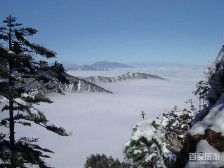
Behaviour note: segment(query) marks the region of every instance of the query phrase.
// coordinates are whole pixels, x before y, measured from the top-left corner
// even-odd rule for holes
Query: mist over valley
[[[113,83],[104,83],[98,82],[97,85],[113,92],[113,94],[105,93],[95,93],[91,92],[76,93],[65,92],[65,95],[55,94],[49,96],[55,102],[52,104],[42,104],[38,107],[43,111],[47,111],[46,116],[56,124],[61,126],[72,133],[69,137],[62,137],[52,134],[51,135],[46,131],[34,125],[32,129],[28,128],[25,130],[21,127],[17,128],[17,136],[24,136],[28,134],[34,137],[39,137],[41,145],[50,147],[55,153],[48,161],[52,166],[59,167],[82,167],[88,155],[97,153],[111,155],[123,160],[122,147],[130,136],[132,125],[138,121],[142,120],[140,114],[142,110],[146,115],[146,119],[154,119],[160,114],[169,111],[176,105],[180,108],[189,107],[189,105],[184,102],[192,97],[194,98],[192,91],[195,89],[195,85],[200,79],[204,78],[204,68],[200,67],[184,68],[171,67],[167,68],[134,68],[116,69],[108,71],[67,71],[68,74],[81,77],[94,76],[115,76],[131,72],[138,72],[156,75],[168,79],[166,80],[150,79],[130,80]]]

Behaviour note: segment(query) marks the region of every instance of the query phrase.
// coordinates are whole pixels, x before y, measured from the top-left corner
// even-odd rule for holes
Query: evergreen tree
[[[199,81],[196,85],[196,89],[193,93],[199,98],[199,111],[200,111],[208,106],[207,97],[208,92],[210,89],[210,87],[207,81],[204,81],[203,80]]]
[[[198,109],[196,108],[194,104],[195,104],[195,100],[194,102],[192,98],[188,99],[185,103],[191,104],[190,105],[190,109],[187,110],[192,113],[194,115],[198,113]],[[199,109],[200,107],[200,101],[199,103]]]
[[[21,124],[25,126],[29,126],[33,123],[45,128],[50,131],[62,136],[68,136],[68,133],[62,128],[49,123],[43,112],[42,112],[32,105],[37,105],[41,102],[52,103],[52,101],[44,95],[39,94],[39,90],[44,88],[48,90],[59,92],[54,86],[55,81],[67,82],[66,78],[63,76],[64,70],[63,66],[56,62],[52,65],[48,65],[47,61],[43,61],[39,58],[52,58],[56,57],[56,53],[53,51],[48,49],[41,45],[29,42],[25,37],[32,36],[37,33],[37,30],[29,27],[22,27],[22,23],[17,23],[16,18],[9,15],[3,22],[5,26],[0,28],[0,40],[2,40],[2,44],[0,46],[0,98],[4,98],[6,102],[2,109],[2,112],[9,112],[8,118],[3,118],[0,122],[0,126],[3,126],[9,129],[9,133],[0,133],[0,167],[9,167],[13,168],[18,167],[31,167],[31,165],[37,165],[44,168],[49,166],[43,160],[49,157],[46,153],[47,152],[53,153],[50,149],[43,148],[37,145],[38,139],[34,138],[24,137],[15,140],[15,127],[17,124]],[[29,87],[29,84],[34,81],[40,83],[37,88]],[[39,59],[38,61],[34,59],[34,56]],[[5,43],[8,46],[4,46]]]
[[[144,120],[139,122],[135,124],[132,130],[132,134],[130,139],[125,143],[123,152],[124,152],[125,157],[125,161],[130,164],[130,167],[135,168],[153,168],[155,167],[160,168],[165,167],[163,160],[163,144],[161,140],[162,137],[164,133],[162,131],[161,127],[158,123],[157,120],[153,120],[149,119],[150,120]]]
[[[85,165],[84,163],[84,168],[130,168],[130,164],[129,164],[122,162],[121,162],[117,159],[112,158],[112,156],[108,157],[106,155],[102,154],[103,155],[97,154],[95,155],[91,155],[91,156],[87,158]]]

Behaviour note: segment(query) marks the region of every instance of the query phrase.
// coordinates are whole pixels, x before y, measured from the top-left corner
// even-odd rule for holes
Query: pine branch
[[[0,34],[0,39],[2,39],[6,41],[8,41],[8,36],[3,34]]]
[[[22,31],[24,35],[27,36],[31,36],[37,33],[38,31],[36,29],[28,27],[20,29],[21,33]]]
[[[43,56],[47,58],[52,58],[56,57],[56,52],[55,52],[52,50],[50,50],[41,45],[33,43],[31,43],[26,39],[24,38],[22,33],[18,31],[15,31],[15,34],[17,39],[22,42],[27,46],[33,51],[37,54]]]
[[[44,159],[45,158],[50,158],[50,156],[43,153],[52,153],[54,152],[46,148],[43,148],[35,144],[33,144],[32,139],[28,138],[21,138],[20,140],[15,142],[15,147],[14,156],[18,167],[28,168],[26,165],[26,163],[30,163],[34,165],[37,165],[42,168],[51,168],[45,164]],[[12,155],[10,149],[10,145],[7,140],[3,140],[1,141],[0,142],[0,155],[1,159],[7,161]],[[5,165],[3,161],[2,166],[5,167],[9,164],[6,161]],[[35,139],[33,139],[34,143],[35,143]]]
[[[72,134],[66,132],[64,128],[60,127],[57,127],[53,124],[45,126],[45,128],[61,136],[68,136]]]
[[[15,123],[20,124],[24,126],[31,126],[31,123],[29,122],[19,121],[15,121]]]
[[[7,118],[3,119],[2,119],[0,123],[0,126],[3,126],[7,128],[9,127],[9,119]]]

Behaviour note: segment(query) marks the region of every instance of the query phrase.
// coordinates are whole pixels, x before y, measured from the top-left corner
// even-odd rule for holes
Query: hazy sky
[[[193,64],[208,64],[215,59],[224,41],[224,28],[223,24],[224,10],[223,11],[224,1],[220,0],[163,0],[158,1],[154,0],[55,0],[40,0],[36,1],[22,0],[14,0],[6,1],[1,1],[0,12],[0,19],[2,20],[11,13],[15,17],[26,26],[32,26],[40,31],[33,39],[34,42],[40,43],[54,50],[58,53],[58,60],[65,62],[73,62],[79,64],[90,64],[96,61],[106,60],[126,63],[133,62],[163,62]]]

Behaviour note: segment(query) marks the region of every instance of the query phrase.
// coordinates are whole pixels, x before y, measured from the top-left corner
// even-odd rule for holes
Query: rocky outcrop
[[[66,77],[69,81],[69,84],[60,84],[59,86],[63,91],[70,92],[96,92],[113,93],[95,84],[85,80],[81,78],[75,77],[70,75],[66,75]]]
[[[189,159],[189,153],[215,153],[221,156],[220,158],[215,166],[211,160],[205,160],[207,161],[206,165],[201,164],[196,167],[205,167],[203,166],[212,167],[224,167],[224,160],[221,158],[224,154],[224,129],[223,125],[224,121],[224,83],[223,85],[224,77],[224,45],[219,53],[217,58],[213,64],[206,70],[206,74],[209,80],[208,81],[210,88],[207,98],[209,102],[209,106],[196,115],[192,123],[192,128],[188,132],[184,142],[183,148],[182,149],[177,156],[176,167],[190,167],[192,162],[199,162],[200,160],[193,161]]]
[[[92,92],[109,93],[113,93],[97,85],[87,81],[84,79],[77,77],[72,76],[65,73],[64,75],[68,81],[68,83],[62,83],[55,80],[52,82],[47,84],[47,88],[35,80],[29,79],[31,80],[25,82],[29,84],[27,86],[26,84],[27,90],[34,90],[35,93],[36,91],[36,94],[40,94],[44,95],[48,93],[52,93],[52,91],[57,92]]]
[[[197,144],[201,138],[201,135],[198,135],[194,136],[194,137],[188,134],[185,139],[183,147],[181,151],[182,152],[179,152],[176,158],[175,168],[176,167],[185,167],[186,164],[189,159],[189,153],[195,153],[197,145]]]
[[[141,73],[137,72],[133,73],[128,72],[128,73],[121,75],[113,77],[97,76],[92,76],[83,78],[87,81],[95,83],[96,82],[110,83],[123,81],[125,80],[144,79],[157,79],[164,80],[164,78],[159,77],[159,76],[147,74],[145,73]]]
[[[210,146],[214,147],[216,149],[220,152],[224,152],[224,137],[220,132],[218,133],[210,129],[206,129],[203,135],[199,134],[195,135],[187,134],[183,147],[181,151],[177,156],[176,163],[176,167],[184,167],[189,159],[189,153],[195,153],[196,151],[198,142],[202,140],[206,140]],[[208,152],[209,154],[209,151]]]
[[[183,145],[183,139],[185,135],[189,128],[189,122],[193,119],[194,113],[194,111],[190,111],[186,109],[180,110],[179,110],[176,105],[171,112],[165,113],[164,113],[158,117],[157,118],[157,119],[160,123],[164,131],[165,135],[162,140],[166,143],[166,148],[175,154],[176,154],[182,149]]]
[[[209,144],[219,151],[222,152],[224,151],[224,136],[220,133],[222,132],[218,132],[218,133],[212,130],[208,129],[206,129],[205,132],[204,137]]]

